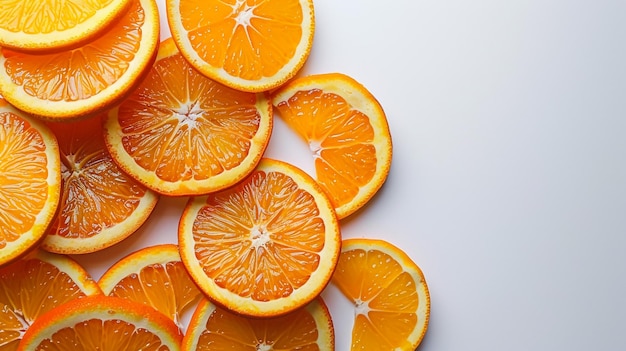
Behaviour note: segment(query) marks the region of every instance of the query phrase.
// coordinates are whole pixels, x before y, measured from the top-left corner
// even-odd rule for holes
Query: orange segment
[[[245,91],[267,91],[280,85],[295,75],[304,64],[311,50],[315,26],[313,0],[231,0],[227,1],[213,0],[166,0],[167,18],[173,37],[182,53],[192,65],[204,74],[226,85]]]
[[[118,261],[103,274],[98,283],[106,295],[124,298],[149,305],[168,316],[182,329],[183,325],[180,318],[183,311],[199,299],[202,294],[190,277],[180,258],[178,247],[173,244],[163,244],[144,248],[132,253]]]
[[[15,350],[24,333],[37,318],[53,308],[71,300],[91,295],[101,294],[101,290],[84,268],[67,256],[54,254],[39,250],[34,250],[26,256],[10,264],[0,267],[0,348],[4,351],[11,351]]]
[[[179,242],[182,260],[199,287],[214,301],[234,311],[251,316],[273,316],[286,313],[304,305],[317,296],[327,284],[337,261],[340,244],[340,234],[337,220],[329,200],[312,178],[298,168],[281,161],[263,159],[256,170],[243,181],[228,189],[202,197],[192,198],[185,208],[179,226]]]
[[[61,184],[60,161],[58,144],[54,135],[46,126],[14,108],[0,97],[0,265],[12,260],[24,253],[42,238],[57,209]]]
[[[120,351],[179,351],[182,337],[178,332],[176,325],[167,317],[150,307],[139,303],[119,298],[101,295],[88,297],[78,300],[73,300],[61,305],[38,318],[25,334],[19,346],[18,351],[44,350],[74,351],[78,348],[85,350]]]
[[[183,339],[182,350],[187,351],[234,350],[248,351],[269,350],[288,350],[329,351],[334,350],[334,330],[330,314],[322,298],[316,298],[306,306],[286,315],[277,317],[258,319],[241,316],[219,307],[206,300],[202,300],[195,311],[190,322],[188,331]]]
[[[113,161],[104,144],[102,121],[99,116],[85,120],[62,123],[49,123],[48,125],[55,134],[59,143],[62,165],[62,192],[58,213],[42,244],[43,249],[57,253],[78,254],[94,252],[111,246],[130,236],[148,219],[158,200],[158,195],[145,187],[122,171]]]
[[[390,169],[392,154],[392,143],[389,129],[384,111],[374,96],[359,83],[344,74],[334,73],[308,76],[291,81],[272,95],[273,103],[279,115],[310,147],[315,166],[316,178],[329,195],[335,207],[339,218],[344,218],[361,208],[373,197],[385,181]]]
[[[91,115],[110,107],[121,99],[132,88],[136,81],[153,60],[159,37],[159,15],[157,6],[154,0],[132,0],[131,4],[122,16],[106,31],[99,36],[79,47],[46,54],[36,54],[13,51],[4,48],[0,49],[0,91],[7,100],[20,109],[36,115],[56,120],[74,119],[83,116]]]
[[[355,321],[352,332],[352,343],[351,350],[400,350],[413,351],[420,343],[427,330],[430,312],[430,296],[423,273],[411,258],[399,248],[385,241],[373,239],[345,239],[342,244],[342,251],[332,281],[342,292],[349,299],[355,304]]]
[[[58,49],[86,41],[98,34],[101,30],[120,17],[130,2],[129,0],[92,0],[79,2],[70,0],[12,0],[3,2],[0,11],[0,46],[4,46],[22,50],[43,50]]]
[[[168,39],[161,43],[157,59],[152,70],[140,86],[119,106],[110,111],[106,124],[106,142],[111,155],[123,169],[146,186],[160,193],[170,195],[197,195],[219,190],[234,184],[251,172],[259,161],[269,141],[272,128],[272,108],[268,95],[261,93],[246,93],[229,88],[202,75],[192,68],[180,54],[172,40]]]

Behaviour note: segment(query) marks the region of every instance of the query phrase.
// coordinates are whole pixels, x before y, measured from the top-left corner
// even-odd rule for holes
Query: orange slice
[[[141,249],[121,259],[107,270],[100,279],[98,283],[106,295],[124,298],[143,303],[153,307],[168,316],[182,329],[181,314],[202,296],[202,294],[190,277],[180,258],[178,247],[173,244],[162,244]]]
[[[62,120],[73,119],[94,114],[110,107],[124,97],[153,61],[159,38],[159,14],[155,0],[133,0],[124,14],[103,34],[79,47],[46,54],[34,54],[14,51],[4,48],[0,49],[0,92],[8,101],[21,110],[53,120]]]
[[[304,305],[316,297],[328,283],[336,264],[340,247],[340,234],[337,220],[329,200],[313,179],[298,168],[282,161],[263,159],[256,170],[244,180],[231,188],[202,197],[191,198],[184,210],[179,225],[179,243],[183,262],[198,285],[213,301],[229,309],[245,315],[267,317],[287,313]]]
[[[40,241],[53,218],[58,204],[61,185],[60,160],[57,140],[50,130],[40,122],[15,109],[0,97],[0,265],[17,258]]]
[[[145,187],[122,171],[112,159],[105,146],[101,118],[96,117],[69,123],[49,123],[48,125],[55,134],[59,143],[61,157],[62,191],[58,213],[42,244],[43,249],[57,253],[78,254],[95,252],[111,246],[130,236],[148,219],[158,200],[158,195]]]
[[[219,307],[205,299],[200,302],[191,319],[188,330],[183,339],[182,350],[187,351],[234,350],[254,351],[259,350],[292,350],[329,351],[334,350],[334,330],[330,314],[322,298],[318,298],[302,308],[283,316],[259,319],[241,316]]]
[[[230,1],[210,0],[166,0],[167,19],[173,37],[182,53],[192,65],[204,74],[226,85],[245,91],[266,91],[279,86],[295,75],[304,64],[311,50],[315,26],[313,0],[234,0]]]
[[[400,350],[413,351],[420,343],[427,330],[430,312],[430,298],[428,288],[422,271],[401,249],[385,241],[373,239],[345,239],[342,244],[342,251],[332,281],[355,306],[355,320],[352,332],[352,343],[351,350]]]
[[[47,350],[68,351],[74,351],[78,348],[83,350],[130,351],[179,351],[182,337],[178,332],[176,325],[167,317],[150,307],[130,300],[101,295],[76,299],[59,306],[38,318],[26,332],[17,350],[22,351]]]
[[[386,116],[381,106],[372,94],[363,86],[352,78],[340,73],[333,73],[308,76],[291,81],[272,95],[273,103],[279,115],[310,147],[315,166],[315,177],[329,195],[335,207],[339,218],[344,218],[361,208],[374,196],[384,183],[389,172],[392,156],[392,142]]]
[[[119,18],[130,2],[129,0],[94,0],[78,2],[69,0],[52,1],[30,0],[14,0],[12,1],[4,1],[0,13],[0,46],[24,50],[44,50],[57,49],[87,41],[115,20]]]
[[[11,351],[16,350],[23,334],[38,317],[55,307],[71,300],[91,295],[101,294],[101,290],[85,269],[76,262],[67,256],[54,254],[39,250],[34,250],[22,258],[0,268],[0,348],[4,351]]]
[[[123,169],[146,186],[162,194],[171,195],[198,195],[219,190],[238,182],[251,172],[259,161],[269,141],[272,128],[272,107],[267,94],[259,93],[246,93],[229,88],[202,75],[189,66],[170,38],[161,43],[157,59],[151,71],[139,87],[119,106],[110,111],[106,124],[106,142],[111,155]]]

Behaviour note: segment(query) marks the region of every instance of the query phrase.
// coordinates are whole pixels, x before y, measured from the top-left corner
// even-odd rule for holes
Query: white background
[[[361,82],[378,98],[387,113],[394,144],[392,168],[387,182],[367,208],[341,223],[344,237],[372,237],[385,239],[404,249],[425,272],[432,298],[431,321],[420,351],[503,350],[622,350],[626,348],[626,213],[626,0],[315,0],[316,28],[314,47],[302,74],[344,72]],[[152,243],[175,242],[177,221],[186,199],[162,198],[149,222],[132,237],[111,249],[77,258],[98,278],[105,268],[126,253]],[[307,169],[312,166],[306,147],[277,120],[267,155],[286,160]],[[335,320],[337,351],[348,351],[353,312],[346,300],[331,286],[323,294]],[[162,38],[170,36],[162,0]]]

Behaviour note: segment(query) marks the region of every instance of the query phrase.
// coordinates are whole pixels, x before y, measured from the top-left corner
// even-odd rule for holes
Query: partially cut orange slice
[[[390,168],[392,156],[392,141],[385,113],[379,102],[364,86],[349,76],[339,73],[332,73],[307,76],[293,80],[272,94],[272,100],[279,117],[309,145],[315,168],[315,177],[330,197],[341,220],[363,207],[378,191],[386,181]]]
[[[252,171],[261,158],[270,138],[272,127],[272,108],[268,94],[242,92],[225,86],[204,76],[189,65],[170,38],[161,43],[156,61],[152,69],[140,86],[121,104],[110,111],[105,128],[107,146],[114,160],[129,174],[146,186],[162,194],[174,196],[200,195],[219,190],[235,184]]]
[[[52,120],[67,120],[93,115],[106,109],[118,102],[135,86],[137,81],[153,61],[159,38],[159,13],[155,0],[133,0],[123,14],[110,28],[94,39],[78,47],[56,52],[39,54],[13,51],[6,48],[0,48],[0,93],[12,104],[23,111]]]
[[[334,329],[330,313],[323,300],[320,296],[307,305],[295,311],[283,316],[262,319],[245,317],[219,307],[204,299],[200,302],[191,319],[187,333],[183,339],[182,350],[187,351],[236,350],[248,351],[267,350],[287,350],[330,351],[334,350]]]
[[[263,159],[258,166],[247,178],[230,188],[201,197],[192,197],[183,212],[179,226],[179,243],[183,262],[198,285],[213,301],[235,312],[252,316],[274,316],[287,313],[305,305],[321,293],[329,281],[336,264],[340,247],[340,235],[338,222],[331,204],[324,192],[310,176],[294,166],[278,160]]]
[[[58,143],[54,135],[47,126],[13,107],[0,97],[0,266],[22,255],[39,242],[53,218],[58,206],[61,184],[60,160]]]
[[[267,91],[279,86],[295,75],[305,63],[312,47],[315,25],[313,0],[234,0],[230,1],[212,0],[166,0],[166,6],[168,23],[174,39],[184,57],[202,73],[228,86],[245,91]]]
[[[427,330],[430,313],[430,295],[423,273],[413,260],[399,248],[386,241],[374,239],[345,239],[342,244],[342,251],[332,281],[355,306],[355,319],[352,331],[352,351],[386,350],[413,351],[421,342]]]

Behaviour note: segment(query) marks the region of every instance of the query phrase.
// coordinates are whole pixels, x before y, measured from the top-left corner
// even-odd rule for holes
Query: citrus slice
[[[79,2],[70,0],[51,1],[31,0],[16,0],[12,1],[4,1],[0,13],[0,46],[24,50],[43,50],[58,49],[87,41],[102,30],[112,22],[119,18],[130,2],[129,0],[92,0]]]
[[[18,108],[38,116],[54,120],[66,120],[92,115],[112,106],[120,100],[135,86],[138,79],[153,61],[159,38],[159,13],[155,0],[133,0],[122,16],[107,30],[99,36],[79,47],[51,53],[37,54],[13,51],[5,48],[0,49],[0,93],[11,103]]]
[[[57,307],[38,318],[26,332],[17,350],[24,351],[44,350],[73,351],[77,349],[86,350],[119,351],[179,351],[182,337],[174,323],[164,315],[150,307],[139,303],[121,298],[99,295],[72,300]]]
[[[148,219],[158,200],[158,195],[145,187],[134,179],[123,172],[112,159],[107,150],[104,143],[102,121],[100,116],[83,120],[61,123],[47,123],[58,139],[61,157],[62,190],[58,212],[42,244],[43,248],[52,252],[70,254],[81,254],[95,252],[111,246],[130,236]]]
[[[124,298],[143,303],[151,306],[168,316],[182,329],[181,314],[203,295],[190,277],[181,260],[177,245],[171,244],[162,244],[144,248],[134,252],[121,259],[112,266],[103,274],[98,283],[106,295]]]
[[[269,141],[272,128],[272,106],[266,93],[248,93],[229,88],[202,75],[191,67],[179,52],[171,37],[161,43],[156,61],[151,71],[136,90],[122,104],[110,110],[105,129],[107,146],[113,158],[127,172],[146,186],[162,194],[171,195],[198,195],[222,189],[239,181],[252,171],[260,159]]]
[[[4,351],[11,351],[15,350],[24,333],[39,316],[55,307],[71,300],[91,295],[101,294],[100,288],[85,269],[68,256],[49,253],[42,250],[33,250],[27,255],[7,265],[0,267],[0,349]]]
[[[427,330],[430,312],[430,298],[428,288],[423,273],[413,260],[399,248],[383,240],[371,239],[345,239],[342,244],[341,254],[332,281],[355,306],[355,320],[352,331],[352,343],[351,350],[399,350],[413,351],[420,343]]]
[[[340,246],[340,234],[338,224],[332,205],[323,191],[311,177],[293,165],[277,160],[263,159],[257,168],[244,180],[231,188],[205,196],[191,198],[183,211],[179,226],[179,242],[182,260],[196,283],[213,301],[229,309],[245,315],[267,317],[287,313],[304,305],[316,297],[328,283],[337,262]]]
[[[61,185],[60,160],[57,140],[51,131],[42,123],[15,109],[0,97],[0,265],[17,258],[40,241],[53,218],[58,204]]]
[[[389,173],[392,156],[392,141],[385,113],[376,99],[364,86],[345,74],[332,73],[307,76],[291,81],[272,95],[272,101],[280,118],[309,145],[315,165],[315,177],[329,195],[341,220],[361,208],[374,196],[384,183]]]
[[[184,336],[181,349],[185,351],[236,350],[252,351],[261,350],[292,350],[329,351],[334,350],[334,330],[330,314],[322,298],[316,298],[309,304],[286,315],[269,318],[250,318],[239,315],[219,307],[205,299],[201,300],[190,321],[188,331]]]
[[[173,37],[182,53],[192,65],[204,74],[228,86],[245,91],[266,91],[279,86],[295,75],[304,64],[311,50],[315,26],[313,0],[236,0],[231,1],[211,0],[166,0],[167,19]]]

